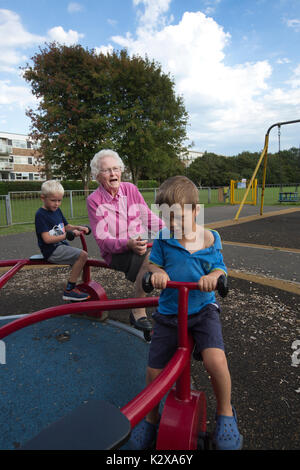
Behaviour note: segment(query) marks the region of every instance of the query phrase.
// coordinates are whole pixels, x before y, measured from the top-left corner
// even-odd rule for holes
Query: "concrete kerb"
[[[300,295],[300,284],[291,281],[287,281],[282,279],[260,276],[247,272],[236,270],[228,269],[228,276],[252,282],[266,286],[271,287],[295,294]]]

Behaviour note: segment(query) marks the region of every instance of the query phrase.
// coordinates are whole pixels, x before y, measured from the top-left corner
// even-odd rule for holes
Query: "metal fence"
[[[22,191],[18,192],[11,192],[5,196],[0,196],[0,227],[18,224],[34,223],[35,213],[41,205],[40,191]],[[82,190],[65,190],[61,206],[61,209],[67,220],[70,219],[87,217],[86,198],[93,190],[86,191]],[[216,188],[204,187],[199,189],[199,202],[205,204],[216,203],[220,202],[220,191],[223,191],[223,188]],[[149,207],[155,202],[156,188],[142,188],[140,191]]]
[[[0,196],[0,227],[16,224],[34,223],[35,214],[39,207],[41,207],[40,191],[26,191],[22,192],[11,192],[5,196]],[[61,206],[61,209],[67,219],[71,219],[85,217],[87,216],[86,201],[87,196],[94,190],[87,191],[81,190],[73,190],[71,191],[65,191]]]
[[[35,213],[41,205],[40,191],[25,191],[23,192],[11,192],[7,195],[0,195],[0,227],[3,227],[16,224],[34,223]],[[66,190],[62,202],[61,209],[67,219],[82,218],[87,217],[86,198],[93,190],[83,191],[85,190]],[[202,204],[229,204],[230,200],[229,193],[231,187],[203,187],[199,188],[199,202]],[[283,185],[267,185],[265,191],[265,196],[264,201],[265,205],[279,204],[279,192],[286,191],[297,191],[300,184],[285,184]],[[156,188],[142,188],[140,191],[149,207],[155,202]],[[258,187],[257,204],[259,204],[261,199],[261,187]]]

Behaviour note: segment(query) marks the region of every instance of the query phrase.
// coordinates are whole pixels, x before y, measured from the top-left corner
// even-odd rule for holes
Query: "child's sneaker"
[[[81,291],[77,288],[76,287],[70,290],[65,290],[63,294],[63,300],[70,301],[84,301],[89,299],[90,297],[90,295],[86,293]]]

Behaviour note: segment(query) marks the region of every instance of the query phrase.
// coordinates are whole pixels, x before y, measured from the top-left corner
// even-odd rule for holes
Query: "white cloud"
[[[113,27],[117,26],[118,22],[116,20],[108,18],[107,21],[108,24]]]
[[[222,1],[220,0],[205,0],[204,3],[204,11],[206,15],[210,15],[214,13],[218,4]]]
[[[300,32],[300,20],[298,19],[290,19],[286,20],[286,22],[287,26],[293,29],[297,32]]]
[[[276,63],[282,65],[280,64],[285,64],[290,63],[290,60],[288,58],[284,57],[285,58],[279,58],[276,62]]]
[[[108,46],[94,47],[96,55],[97,54],[111,54],[113,52],[114,48],[110,43]]]
[[[19,15],[12,11],[4,9],[0,9],[0,51],[1,59],[0,70],[3,72],[16,72],[16,67],[27,58],[21,53],[21,49],[25,49],[46,40],[44,37],[32,34],[25,30],[21,22]]]
[[[25,30],[20,19],[19,15],[12,11],[4,9],[0,9],[0,53],[1,57],[0,70],[3,74],[8,73],[18,81],[20,73],[19,66],[25,63],[27,58],[22,51],[40,43],[45,40],[45,37],[32,34]],[[0,105],[4,106],[6,110],[11,106],[15,106],[23,108],[34,103],[35,100],[28,87],[14,83],[10,80],[0,80]]]
[[[178,24],[166,26],[157,31],[139,28],[136,39],[128,34],[124,37],[116,36],[112,39],[122,47],[126,47],[133,54],[147,55],[161,63],[165,72],[170,72],[175,79],[177,92],[183,96],[188,110],[191,116],[192,131],[191,135],[198,136],[198,142],[203,132],[208,137],[210,131],[212,140],[216,138],[215,133],[232,132],[235,136],[238,126],[256,123],[262,112],[261,96],[268,88],[268,79],[272,72],[271,66],[267,61],[239,64],[233,67],[226,64],[226,48],[230,46],[231,35],[225,32],[221,26],[201,12],[192,13],[186,12]],[[199,131],[199,122],[204,123]]]
[[[15,12],[8,10],[0,9],[0,40],[1,48],[8,47],[8,48],[19,47],[27,47],[37,43],[44,39],[43,37],[32,34],[26,31],[22,25],[20,17]],[[0,59],[3,60],[3,57]]]
[[[159,27],[163,27],[172,20],[172,17],[168,19],[165,14],[169,9],[171,0],[133,0],[133,5],[138,6],[143,5],[144,9],[143,13],[140,9],[137,12],[140,25],[140,29],[145,31],[150,31],[154,29],[158,29]]]
[[[22,24],[21,19],[15,12],[8,10],[0,9],[0,41],[1,63],[0,67],[5,67],[10,68],[11,72],[16,70],[11,67],[14,65],[19,65],[25,58],[20,52],[21,49],[25,49],[44,42],[50,40],[69,45],[76,43],[85,35],[73,30],[65,31],[61,26],[57,26],[50,29],[47,36],[40,36],[32,34],[25,30]]]
[[[0,51],[1,57],[0,68],[0,72],[10,74],[11,80],[0,80],[0,105],[7,107],[14,106],[23,108],[36,104],[36,100],[27,86],[19,83],[20,74],[19,66],[25,64],[28,58],[23,52],[32,47],[50,40],[55,41],[69,45],[76,43],[84,35],[72,30],[66,31],[60,26],[54,27],[48,31],[48,36],[39,36],[26,31],[22,23],[20,16],[11,10],[0,9]]]
[[[79,3],[75,2],[70,2],[68,5],[67,9],[69,13],[76,13],[81,11],[85,8],[82,7],[84,6]]]
[[[48,35],[50,40],[55,41],[61,44],[70,45],[72,45],[78,43],[79,39],[85,36],[84,35],[84,34],[79,33],[76,31],[70,29],[66,32],[61,26],[57,26],[52,28],[48,31]]]
[[[300,88],[300,63],[293,71],[293,73],[290,79],[287,83],[291,86],[292,89]]]
[[[129,32],[123,36],[113,36],[112,40],[119,46],[127,48],[129,54],[136,54],[154,59],[162,65],[163,70],[174,78],[177,93],[183,96],[187,110],[190,116],[190,125],[189,136],[199,150],[213,148],[218,141],[235,145],[236,141],[257,142],[257,136],[261,136],[271,123],[291,119],[288,115],[291,110],[284,102],[293,103],[293,109],[300,105],[299,84],[300,74],[295,72],[290,83],[283,84],[283,87],[273,90],[271,84],[273,70],[268,60],[263,60],[232,65],[228,63],[227,56],[231,46],[231,35],[222,26],[202,12],[185,12],[178,24],[171,24],[168,15],[169,0],[132,0],[138,10],[139,23],[135,36]],[[206,1],[206,8],[214,8],[219,1]],[[284,58],[281,63],[287,63],[288,59]]]
[[[2,80],[0,83],[0,105],[17,105],[23,108],[34,103],[36,103],[36,99],[34,97],[31,93],[29,88],[25,86],[20,86],[14,85],[8,80]]]

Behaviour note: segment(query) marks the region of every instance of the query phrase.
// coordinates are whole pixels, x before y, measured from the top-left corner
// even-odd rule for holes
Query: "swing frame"
[[[238,210],[235,216],[234,220],[238,220],[241,211],[244,205],[248,195],[249,191],[253,184],[253,182],[256,176],[262,162],[264,159],[263,168],[262,193],[261,196],[260,215],[262,216],[263,214],[264,196],[266,177],[267,162],[268,152],[269,136],[270,132],[274,127],[278,127],[280,131],[281,126],[290,124],[299,123],[300,119],[289,121],[283,122],[279,122],[274,124],[269,127],[265,136],[265,142],[264,147],[257,164],[252,176],[249,182],[243,198],[241,202]]]

